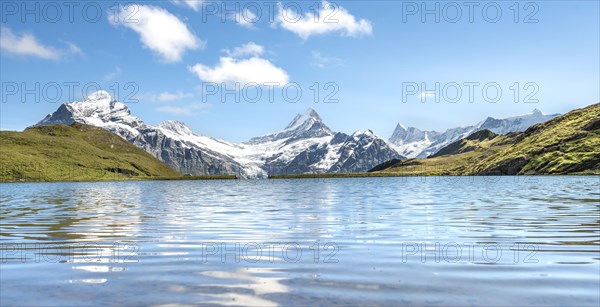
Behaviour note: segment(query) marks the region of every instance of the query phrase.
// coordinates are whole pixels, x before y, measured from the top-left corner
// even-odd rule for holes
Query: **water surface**
[[[557,305],[598,306],[600,299],[600,177],[439,177],[316,179],[237,181],[158,181],[136,182],[1,184],[1,245],[0,305],[166,305],[170,304],[277,305],[509,305]]]

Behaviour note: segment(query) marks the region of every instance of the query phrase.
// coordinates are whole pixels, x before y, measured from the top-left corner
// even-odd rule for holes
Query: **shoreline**
[[[205,176],[192,176],[170,177],[146,177],[138,178],[134,177],[126,178],[88,178],[65,180],[50,180],[32,179],[10,180],[0,180],[0,184],[3,183],[44,183],[67,182],[124,182],[147,181],[169,181],[188,180],[192,181],[213,180],[234,180],[238,179],[236,175],[209,175]]]
[[[326,178],[366,178],[389,177],[508,177],[517,176],[524,177],[547,176],[600,176],[600,173],[582,173],[560,174],[521,174],[507,175],[503,174],[495,175],[462,175],[450,174],[446,175],[436,174],[413,174],[391,173],[335,173],[329,174],[304,174],[282,175],[277,175],[269,176],[268,179],[303,179]]]
[[[588,177],[600,176],[600,173],[583,173],[561,174],[526,174],[504,175],[450,175],[428,174],[412,174],[390,173],[324,173],[320,174],[298,174],[272,175],[266,178],[249,179],[239,178],[234,175],[211,175],[203,176],[169,177],[126,178],[114,179],[92,179],[70,180],[14,180],[10,181],[4,180],[0,180],[0,184],[5,183],[47,183],[70,182],[76,183],[83,182],[123,182],[146,181],[183,181],[228,180],[260,180],[283,179],[327,179],[360,178],[372,178],[395,177],[399,178],[420,177],[528,177],[559,176],[575,176]]]

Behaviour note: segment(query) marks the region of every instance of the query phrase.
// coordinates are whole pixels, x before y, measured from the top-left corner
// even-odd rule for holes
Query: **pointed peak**
[[[94,112],[110,112],[115,107],[116,101],[114,101],[109,93],[103,90],[99,90],[90,94],[84,98],[83,102],[67,103],[70,105],[85,113]]]
[[[308,119],[309,118],[311,118],[317,121],[321,121],[322,120],[319,114],[313,108],[309,108],[302,114],[298,114],[300,117]]]
[[[533,110],[532,110],[531,114],[536,115],[543,115],[545,114],[538,109],[536,108]]]
[[[318,113],[312,108],[308,108],[304,113],[306,115],[313,117],[319,117]]]
[[[499,121],[501,121],[497,119],[489,116],[483,120],[476,124],[475,127],[479,128],[483,126],[490,125]]]
[[[407,128],[403,125],[401,123],[397,123],[396,130],[400,130],[399,129],[403,130],[407,130]]]
[[[184,122],[176,120],[167,120],[159,124],[159,127],[179,134],[193,134],[192,130],[187,126]]]
[[[88,95],[84,100],[86,102],[110,102],[113,100],[112,99],[111,95],[107,92],[103,90],[99,90]]]
[[[316,111],[310,107],[303,114],[297,114],[284,130],[278,132],[265,135],[261,137],[253,138],[246,143],[255,144],[280,140],[285,139],[303,139],[335,135],[334,132],[329,129],[324,123]]]
[[[286,130],[296,129],[297,128],[305,123],[310,121],[315,122],[322,122],[322,120],[319,115],[314,109],[310,108],[308,108],[305,112],[301,114],[297,114],[296,116],[285,129]]]

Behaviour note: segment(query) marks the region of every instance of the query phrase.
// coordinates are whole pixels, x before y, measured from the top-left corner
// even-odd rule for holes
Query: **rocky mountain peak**
[[[192,135],[193,133],[191,129],[183,122],[175,120],[168,120],[159,124],[159,128],[162,128],[170,131],[180,135]]]
[[[107,92],[103,90],[99,90],[87,96],[84,100],[84,102],[96,103],[105,102],[110,102],[113,100],[112,99],[111,95]]]
[[[321,118],[317,112],[313,109],[312,108],[308,108],[303,114],[297,114],[296,116],[284,130],[291,130],[299,127],[304,126],[310,125],[315,123],[319,123],[323,124],[323,122]]]
[[[279,132],[268,134],[264,136],[254,138],[246,143],[252,144],[269,142],[282,140],[285,139],[304,139],[317,137],[330,136],[335,133],[330,128],[326,126],[317,112],[314,109],[310,108],[301,114],[297,114],[291,122],[287,125],[285,129]]]
[[[406,128],[399,124],[397,126],[389,141],[399,153],[409,158],[419,157],[424,158],[436,152],[442,148],[458,140],[466,137],[475,132],[487,129],[495,134],[505,134],[511,132],[517,132],[524,131],[529,127],[535,124],[547,121],[559,115],[555,114],[548,115],[535,108],[531,113],[523,115],[499,119],[492,117],[488,117],[477,124],[464,127],[459,127],[448,129],[442,132],[432,131],[423,131],[412,127]]]

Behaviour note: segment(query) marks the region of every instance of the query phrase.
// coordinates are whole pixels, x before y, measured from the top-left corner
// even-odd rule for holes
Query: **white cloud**
[[[343,65],[343,60],[335,57],[331,57],[323,56],[320,52],[316,51],[313,51],[312,54],[313,60],[312,65],[322,69],[326,67],[339,66]]]
[[[210,107],[210,104],[202,103],[194,103],[190,104],[181,106],[173,106],[171,105],[167,106],[163,106],[156,109],[156,111],[164,113],[167,113],[177,115],[190,115],[194,113],[194,111],[202,110],[206,109]]]
[[[185,5],[195,11],[200,11],[201,6],[203,1],[201,0],[171,0],[171,2],[180,5]]]
[[[359,36],[372,34],[372,26],[369,20],[362,19],[358,20],[344,8],[336,4],[323,1],[321,8],[316,15],[312,12],[307,12],[304,16],[300,16],[290,7],[286,10],[279,4],[279,13],[276,19],[276,24],[278,24],[283,28],[296,34],[302,38],[306,39],[313,35],[319,35],[338,32],[345,36]]]
[[[112,81],[120,77],[121,73],[121,68],[118,66],[116,66],[114,70],[106,75],[105,75],[104,79],[107,81]]]
[[[147,5],[135,5],[136,10],[133,15],[128,6],[121,7],[118,15],[112,14],[109,18],[111,23],[124,26],[133,30],[140,35],[140,40],[143,45],[157,53],[167,62],[176,62],[180,61],[184,52],[204,47],[204,42],[197,38],[188,28],[186,24],[166,10],[158,7]]]
[[[240,83],[242,86],[249,83],[256,83],[261,84],[274,82],[282,86],[289,82],[289,77],[286,71],[276,66],[266,59],[259,57],[264,51],[264,47],[251,42],[248,43],[236,48],[232,51],[226,50],[227,56],[221,57],[219,63],[213,67],[200,64],[188,67],[189,71],[195,73],[202,81],[220,83]],[[241,58],[245,56],[249,56],[249,58]]]
[[[181,91],[178,91],[174,93],[168,92],[163,92],[157,95],[152,95],[150,98],[151,101],[165,102],[170,101],[174,101],[181,100],[187,98],[193,97],[193,94],[189,93],[185,93]]]
[[[0,48],[5,51],[11,54],[37,57],[39,58],[53,60],[58,60],[68,55],[75,54],[83,54],[80,48],[74,44],[66,41],[67,47],[66,49],[60,49],[42,44],[33,34],[27,33],[20,35],[13,33],[11,29],[7,27],[0,27]]]
[[[237,24],[243,27],[250,28],[248,29],[253,29],[254,27],[254,23],[258,20],[257,16],[253,12],[248,9],[237,11],[234,17]]]
[[[227,49],[222,50],[231,57],[238,58],[244,57],[247,56],[259,56],[263,54],[264,52],[264,47],[253,42],[248,42],[248,43],[241,45],[243,46],[235,47],[232,52],[231,50]]]

